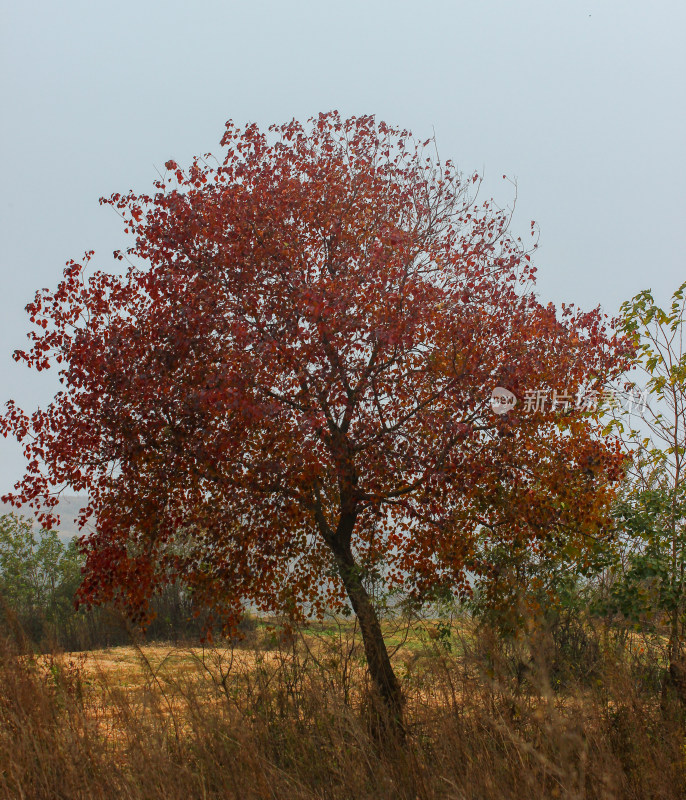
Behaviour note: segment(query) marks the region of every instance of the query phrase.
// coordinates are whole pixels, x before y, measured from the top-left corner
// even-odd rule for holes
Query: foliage
[[[35,530],[30,521],[11,514],[0,517],[0,617],[6,625],[17,630],[35,647],[41,650],[59,647],[69,650],[76,650],[129,643],[132,638],[140,638],[142,632],[122,619],[112,608],[104,606],[96,609],[77,608],[76,601],[85,561],[75,537],[64,543],[54,530]],[[191,595],[181,582],[160,587],[151,601],[152,618],[146,632],[147,640],[198,641],[208,623],[202,608],[197,608]],[[245,616],[240,623],[241,631],[249,630],[250,620]]]
[[[64,387],[48,408],[28,415],[11,402],[0,426],[25,443],[28,471],[10,500],[49,504],[55,486],[88,489],[94,534],[87,539],[87,572],[81,595],[87,601],[114,601],[142,619],[155,587],[181,576],[200,603],[212,606],[231,628],[245,603],[297,617],[348,598],[360,621],[368,664],[380,695],[398,717],[402,700],[364,577],[380,559],[391,565],[385,577],[420,600],[439,584],[468,592],[467,568],[486,573],[493,565],[475,557],[475,539],[484,530],[503,546],[533,546],[559,534],[583,549],[585,537],[598,534],[624,467],[617,444],[602,434],[593,415],[574,407],[495,415],[487,402],[495,386],[506,387],[521,399],[530,388],[578,394],[622,374],[631,347],[608,329],[601,313],[541,305],[535,297],[530,251],[508,231],[510,214],[476,198],[479,175],[465,177],[408,134],[366,116],[344,120],[330,112],[302,125],[294,121],[263,133],[255,126],[226,125],[223,161],[197,158],[186,172],[171,160],[153,195],[116,194],[103,202],[116,209],[135,238],[125,275],[88,271],[90,252],[82,263],[70,262],[56,291],[40,291],[27,309],[35,326],[32,348],[16,357],[38,370],[57,364]]]
[[[610,609],[621,614],[634,623],[653,628],[660,625],[665,615],[677,618],[682,639],[686,620],[686,589],[681,568],[686,558],[686,531],[677,529],[676,536],[670,522],[672,514],[676,511],[683,518],[686,514],[686,503],[681,486],[678,497],[659,475],[652,477],[649,484],[630,485],[617,502],[615,512],[618,526],[630,544],[621,578],[612,585]],[[673,553],[675,549],[678,565],[676,573],[673,568]]]
[[[668,630],[668,658],[670,679],[686,703],[686,661],[684,650],[686,639],[686,352],[684,345],[686,282],[674,292],[668,311],[658,306],[649,290],[641,292],[622,306],[622,328],[632,338],[637,349],[636,368],[644,382],[649,401],[637,424],[627,412],[614,422],[614,426],[634,450],[634,464],[629,483],[616,505],[615,515],[618,527],[626,539],[625,559],[615,567],[615,581],[610,594],[610,608],[621,613],[630,620],[659,626],[666,621]],[[637,382],[629,382],[626,389],[636,392]]]
[[[592,590],[592,582],[598,572],[613,562],[614,551],[610,527],[593,536],[587,536],[584,542],[569,536],[563,531],[552,531],[548,538],[534,547],[523,545],[512,547],[498,543],[492,544],[486,537],[481,543],[481,557],[493,565],[488,573],[475,576],[473,594],[467,605],[475,616],[498,631],[499,636],[506,639],[516,637],[536,619],[545,627],[562,614],[573,613],[587,607],[586,597]]]
[[[13,614],[28,636],[35,641],[60,638],[69,627],[75,614],[74,604],[76,591],[80,583],[82,562],[74,539],[66,546],[54,531],[42,530],[36,533],[30,522],[12,515],[0,516],[0,593],[5,611]]]

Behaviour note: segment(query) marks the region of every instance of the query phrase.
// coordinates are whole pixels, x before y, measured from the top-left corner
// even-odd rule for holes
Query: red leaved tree
[[[473,562],[475,535],[486,528],[500,540],[535,545],[555,532],[579,541],[598,531],[623,465],[618,448],[599,434],[593,416],[573,406],[527,411],[522,401],[526,389],[578,392],[588,385],[599,386],[624,370],[628,346],[605,328],[601,314],[541,306],[531,291],[534,272],[523,244],[508,233],[509,215],[474,198],[479,176],[464,177],[411,136],[366,116],[345,120],[330,112],[304,126],[294,122],[264,132],[227,123],[222,163],[197,159],[186,172],[171,161],[153,196],[115,194],[109,200],[135,238],[125,275],[88,270],[89,259],[69,263],[56,292],[40,291],[27,309],[35,326],[32,348],[15,356],[38,370],[58,363],[63,389],[48,408],[27,415],[10,402],[0,424],[24,443],[28,470],[11,497],[17,502],[50,503],[64,486],[88,491],[92,534],[83,540],[88,565],[80,596],[87,601],[115,601],[143,619],[151,592],[165,582],[181,579],[231,627],[247,603],[296,615],[348,600],[359,619],[372,685],[395,721],[402,719],[402,697],[368,590],[368,568],[385,557],[387,579],[420,598],[438,584],[466,591],[465,568],[489,569]],[[488,401],[495,386],[507,387],[520,401],[508,414],[494,415]]]

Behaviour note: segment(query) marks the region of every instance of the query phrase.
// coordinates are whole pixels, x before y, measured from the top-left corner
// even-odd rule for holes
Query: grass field
[[[600,639],[598,660],[576,679],[559,679],[532,639],[496,653],[484,632],[475,632],[469,620],[383,623],[406,697],[406,742],[378,739],[359,634],[352,621],[334,619],[289,635],[263,620],[256,623],[244,641],[208,647],[155,644],[88,652],[31,656],[5,644],[0,661],[0,794],[9,798],[323,798],[408,798],[682,798],[686,787],[686,743],[680,709],[666,703],[647,678],[653,653],[644,650],[642,661]]]

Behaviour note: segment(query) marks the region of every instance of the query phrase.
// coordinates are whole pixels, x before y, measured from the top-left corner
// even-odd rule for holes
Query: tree
[[[16,617],[24,631],[35,643],[64,634],[75,616],[74,597],[80,581],[81,558],[73,540],[67,545],[63,544],[55,531],[45,530],[35,532],[30,522],[9,513],[0,517],[0,596],[4,605]]]
[[[131,262],[124,275],[87,271],[92,252],[81,263],[69,262],[56,292],[40,291],[27,309],[35,326],[32,348],[15,356],[38,370],[58,363],[64,388],[48,408],[28,415],[10,402],[2,429],[23,440],[30,463],[12,498],[38,504],[66,485],[89,491],[90,503],[81,520],[91,519],[95,532],[83,541],[88,569],[80,596],[89,601],[114,600],[142,619],[153,587],[182,575],[198,600],[214,608],[230,629],[246,602],[298,616],[348,599],[360,623],[372,685],[390,719],[401,725],[402,695],[366,585],[366,567],[387,557],[387,578],[420,599],[440,585],[467,592],[466,567],[489,569],[472,563],[474,536],[485,528],[504,541],[541,541],[553,526],[579,541],[598,530],[623,468],[618,446],[600,435],[593,415],[564,403],[527,412],[521,403],[507,414],[494,414],[488,402],[494,386],[505,387],[522,401],[527,388],[578,394],[621,373],[630,347],[607,328],[600,312],[541,306],[530,289],[534,276],[530,252],[508,232],[510,214],[476,198],[479,176],[464,177],[407,134],[367,116],[342,120],[335,112],[269,129],[226,125],[222,163],[197,158],[186,172],[170,160],[153,196],[118,193],[103,201],[118,210],[136,242],[121,258]]]
[[[612,595],[613,606],[631,619],[666,618],[668,625],[668,682],[679,691],[682,701],[686,702],[686,661],[684,654],[686,619],[686,354],[684,339],[686,281],[674,291],[668,311],[657,305],[650,291],[643,291],[622,305],[621,327],[634,341],[637,355],[635,367],[638,372],[637,379],[626,384],[628,398],[646,396],[647,402],[636,420],[631,407],[613,423],[634,453],[634,463],[629,482],[617,504],[615,513],[620,527],[628,537],[629,559],[623,578],[614,585]]]

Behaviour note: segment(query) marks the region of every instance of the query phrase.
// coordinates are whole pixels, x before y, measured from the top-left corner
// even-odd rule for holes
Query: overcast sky
[[[48,402],[58,386],[52,373],[33,374],[10,359],[13,349],[24,346],[28,323],[23,309],[38,287],[55,287],[66,260],[94,248],[98,267],[112,268],[111,251],[127,244],[114,211],[97,205],[99,196],[130,189],[147,190],[167,158],[187,162],[195,153],[216,152],[226,119],[267,125],[336,108],[344,115],[373,113],[424,138],[435,132],[441,156],[452,158],[465,172],[485,170],[487,191],[503,206],[512,201],[512,184],[502,180],[503,172],[517,181],[519,196],[513,231],[524,236],[534,218],[541,227],[538,291],[542,299],[616,311],[621,301],[649,286],[664,300],[686,276],[683,235],[686,206],[685,3],[681,0],[482,0],[439,2],[225,2],[98,2],[3,0],[0,24],[2,73],[0,268],[3,280],[0,296],[0,403],[13,396],[27,410]],[[8,490],[24,469],[18,445],[0,440],[0,490]]]

